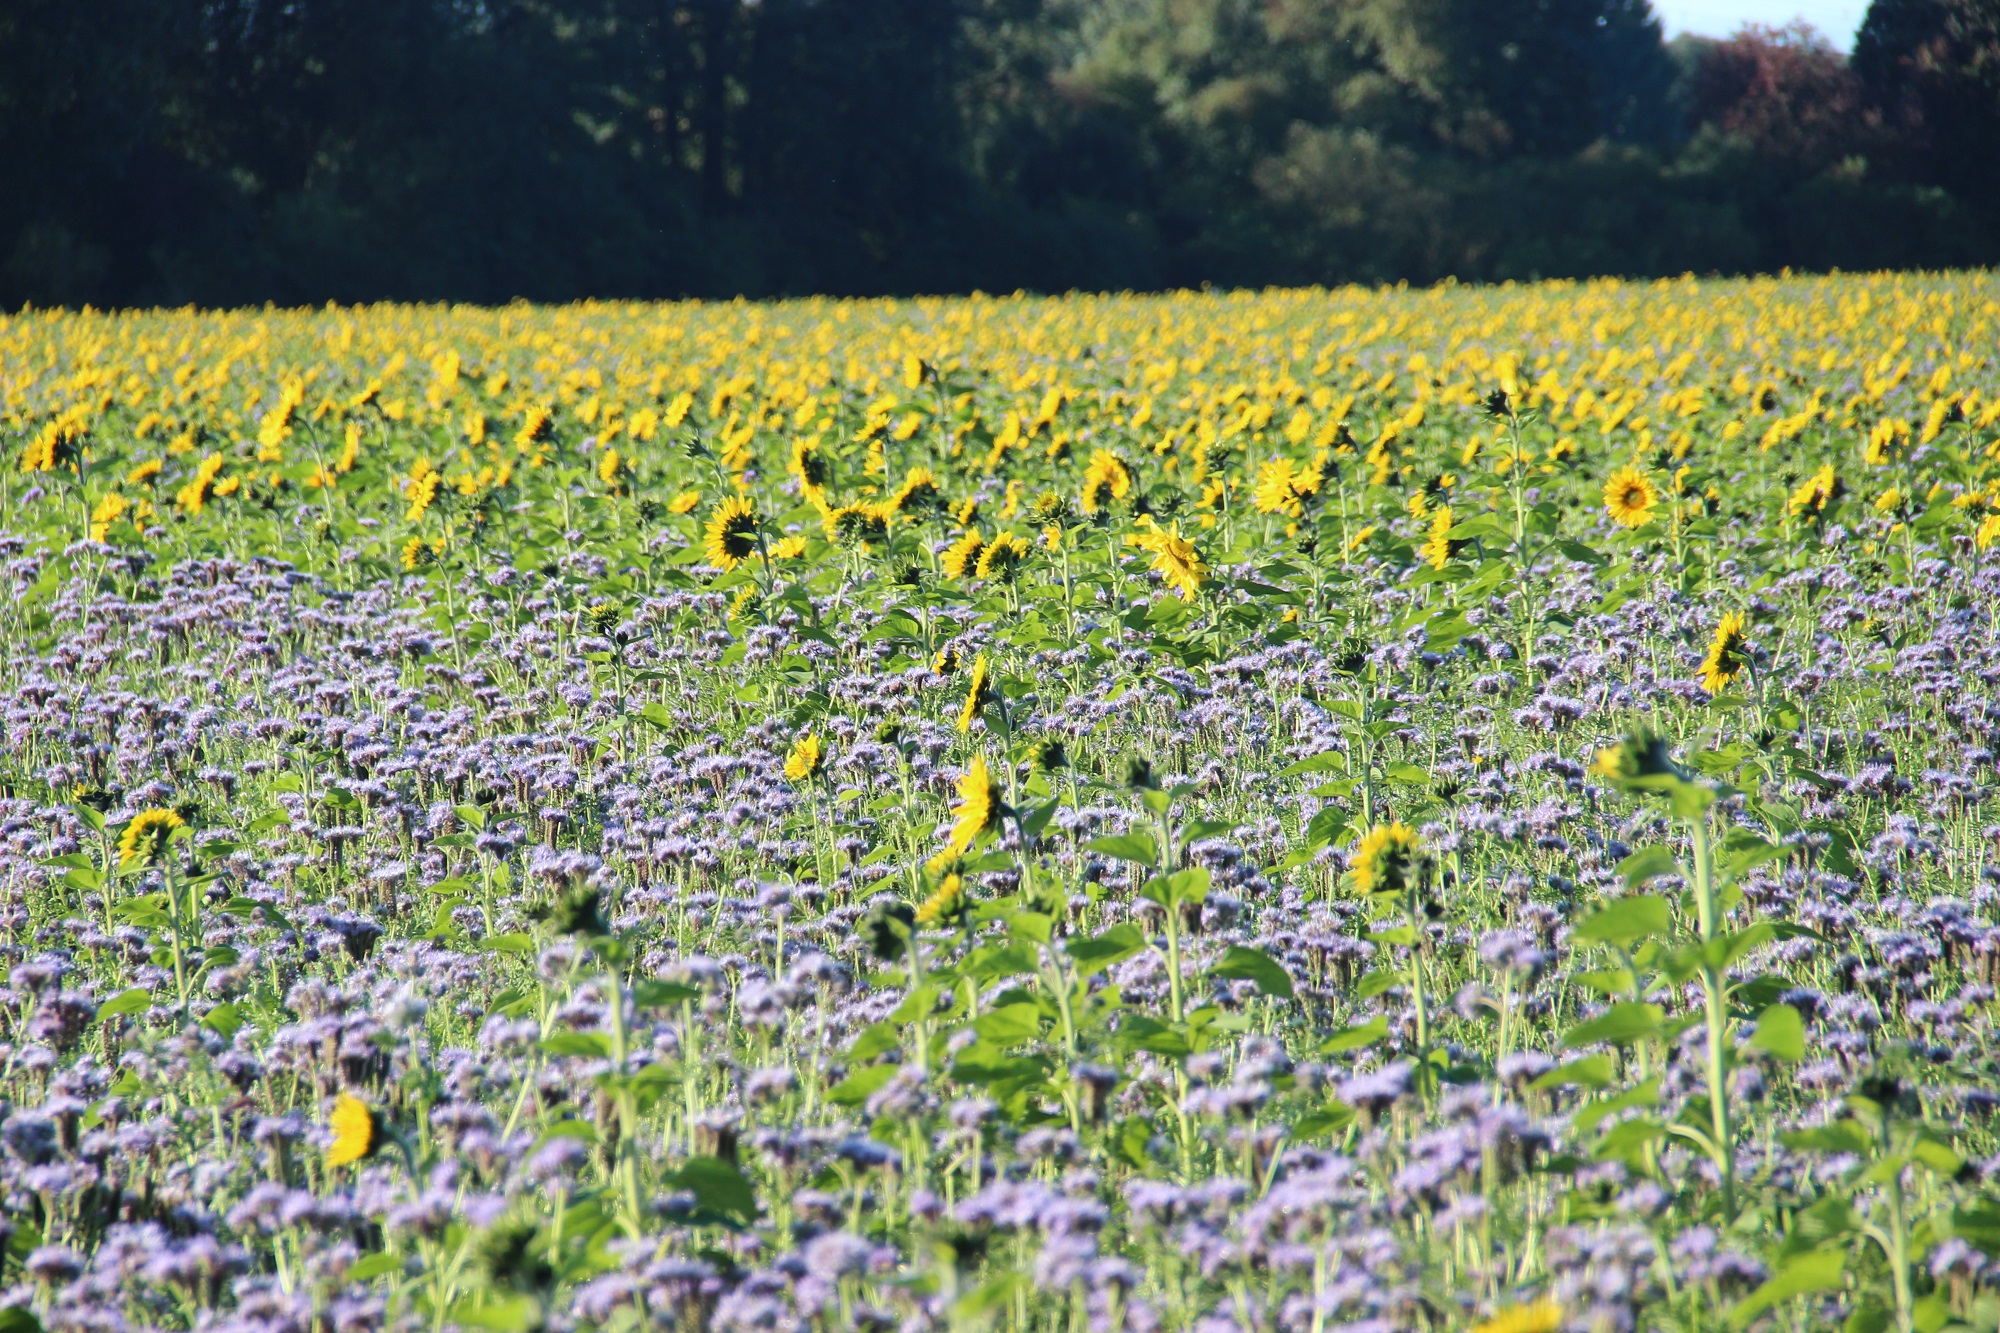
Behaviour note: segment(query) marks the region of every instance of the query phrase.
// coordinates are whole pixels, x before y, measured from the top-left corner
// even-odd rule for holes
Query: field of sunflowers
[[[1999,824],[1986,824],[2000,739],[2000,279],[1914,274],[1713,282],[772,304],[24,313],[0,318],[0,644],[7,654],[0,738],[0,1333],[771,1330],[1458,1330],[1992,1330],[2000,1326]]]

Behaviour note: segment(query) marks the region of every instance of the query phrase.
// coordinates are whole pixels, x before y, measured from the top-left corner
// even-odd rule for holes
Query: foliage
[[[1644,0],[492,0],[477,4],[388,0],[111,0],[90,6],[30,0],[0,14],[0,202],[0,305],[289,304],[390,298],[472,300],[1190,287],[1974,264],[2000,254],[2000,204],[1983,169],[1996,141],[1989,15],[1975,3],[1882,3],[1849,66],[1807,33],[1749,30],[1724,43],[1682,39],[1670,50]]]

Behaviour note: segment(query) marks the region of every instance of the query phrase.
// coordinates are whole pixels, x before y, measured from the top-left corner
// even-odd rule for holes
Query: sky
[[[1727,37],[1745,22],[1778,26],[1800,17],[1813,25],[1839,49],[1848,51],[1867,7],[1866,0],[1653,0],[1653,6],[1669,38],[1684,32],[1713,37]]]

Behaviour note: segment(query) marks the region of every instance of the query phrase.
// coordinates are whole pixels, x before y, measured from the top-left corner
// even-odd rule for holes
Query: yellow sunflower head
[[[949,578],[960,579],[975,576],[979,558],[984,546],[984,540],[976,529],[969,529],[953,542],[943,553],[940,559],[942,569]]]
[[[163,854],[174,831],[183,827],[186,821],[172,809],[152,808],[140,812],[128,823],[120,838],[118,849],[121,864],[151,863],[158,860]]]
[[[1426,562],[1434,569],[1442,570],[1450,560],[1465,544],[1463,540],[1454,541],[1448,536],[1454,524],[1453,510],[1448,506],[1441,506],[1432,515],[1427,538],[1420,552]]]
[[[1513,1305],[1501,1310],[1493,1317],[1475,1326],[1472,1333],[1559,1333],[1563,1326],[1565,1315],[1562,1307],[1553,1300],[1545,1298],[1530,1303]]]
[[[1837,475],[1832,464],[1828,462],[1789,496],[1788,508],[1791,516],[1815,523],[1826,515],[1834,503],[1846,493],[1845,485]]]
[[[943,878],[938,887],[916,910],[916,923],[926,926],[958,922],[964,918],[970,906],[960,874],[948,873]]]
[[[1006,581],[1012,580],[1031,549],[1031,544],[1017,533],[1001,533],[983,549],[975,567],[975,575],[982,580],[996,578]]]
[[[821,442],[818,434],[796,438],[792,446],[789,471],[799,480],[802,495],[809,499],[822,495],[831,482],[831,468],[821,449]]]
[[[1128,534],[1126,544],[1145,550],[1154,557],[1150,568],[1159,574],[1164,582],[1178,592],[1184,600],[1191,600],[1197,595],[1209,572],[1208,567],[1193,544],[1179,534],[1177,521],[1165,529],[1148,519],[1146,531]]]
[[[1081,508],[1085,514],[1097,514],[1114,499],[1122,499],[1130,492],[1133,482],[1129,467],[1116,455],[1108,450],[1100,449],[1095,451],[1087,467],[1080,495]]]
[[[1614,521],[1624,527],[1637,528],[1650,521],[1652,512],[1659,499],[1659,490],[1645,471],[1633,465],[1628,465],[1617,470],[1606,482],[1603,493],[1605,508]]]
[[[967,694],[957,720],[957,730],[961,733],[968,733],[972,725],[992,698],[988,659],[982,652],[975,659],[971,672]],[[978,762],[983,766],[983,759]]]
[[[1719,694],[1749,667],[1750,661],[1746,633],[1746,617],[1740,612],[1730,612],[1721,617],[1700,667],[1700,682],[1705,691],[1712,695]]]
[[[1359,842],[1349,863],[1355,889],[1363,895],[1401,893],[1419,882],[1427,854],[1418,831],[1400,822],[1375,825]]]
[[[910,468],[904,481],[890,496],[885,504],[890,512],[906,513],[915,518],[931,517],[944,510],[944,498],[934,473],[927,467],[918,466]]]
[[[380,1117],[368,1104],[353,1095],[343,1093],[337,1100],[327,1123],[335,1139],[326,1155],[326,1164],[329,1168],[347,1165],[366,1160],[378,1152],[384,1141]]]
[[[713,512],[706,527],[706,556],[710,564],[726,572],[748,559],[757,550],[759,525],[752,501],[740,495],[726,498]]]
[[[1621,785],[1645,778],[1657,777],[1674,773],[1674,765],[1665,741],[1656,734],[1644,729],[1627,735],[1618,744],[1602,748],[1597,753],[1590,769],[1593,774],[1616,785]]]
[[[963,854],[983,834],[997,826],[1004,808],[1000,791],[990,771],[984,755],[975,757],[957,784],[959,803],[952,809],[953,823],[948,843],[949,855]]]
[[[821,742],[815,734],[809,733],[800,737],[793,746],[784,765],[784,777],[796,784],[806,782],[821,771],[824,760]]]

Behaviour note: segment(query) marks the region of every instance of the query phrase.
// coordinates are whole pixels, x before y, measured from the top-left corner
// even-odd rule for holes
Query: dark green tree
[[[1904,133],[1907,155],[1899,165],[1914,179],[1944,187],[1988,217],[2000,212],[2000,174],[1993,166],[2000,139],[2000,0],[1873,0],[1856,38],[1852,66],[1894,128]]]

